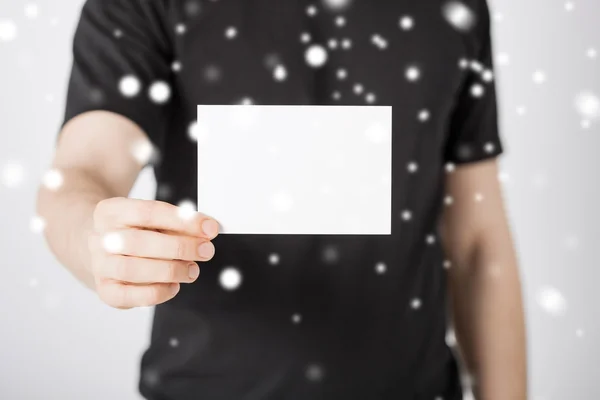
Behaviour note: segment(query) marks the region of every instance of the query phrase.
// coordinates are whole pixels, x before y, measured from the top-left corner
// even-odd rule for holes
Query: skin
[[[65,182],[57,191],[41,186],[38,193],[37,212],[46,222],[45,235],[50,248],[62,264],[80,281],[95,292],[104,303],[122,309],[160,304],[175,297],[182,284],[188,284],[198,279],[199,263],[212,259],[215,249],[211,242],[218,233],[218,221],[199,212],[182,219],[178,207],[162,202],[131,199],[127,197],[142,167],[134,158],[130,149],[139,142],[148,140],[143,131],[131,121],[119,115],[104,111],[93,111],[76,117],[67,123],[60,135],[52,165],[62,173]],[[449,290],[456,333],[462,357],[474,381],[477,398],[485,400],[526,399],[525,331],[517,261],[504,209],[496,161],[485,161],[458,168],[447,177],[446,188],[455,201],[444,210],[441,229],[447,252],[452,265],[449,269]],[[483,196],[481,201],[474,200],[477,193]]]

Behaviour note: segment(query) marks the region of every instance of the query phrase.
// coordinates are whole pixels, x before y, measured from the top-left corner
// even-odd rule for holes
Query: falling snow
[[[324,4],[325,7],[333,11],[339,12],[345,9],[351,4],[351,0],[322,0]]]
[[[358,95],[362,94],[364,89],[363,85],[359,83],[358,83],[353,86],[353,92]]]
[[[371,93],[367,93],[365,97],[365,101],[368,103],[374,103],[376,101],[376,97],[375,94]]]
[[[38,5],[33,3],[30,3],[25,6],[24,11],[25,16],[29,19],[34,19],[38,17],[39,15],[39,9]]]
[[[541,84],[545,82],[547,79],[545,72],[540,70],[538,70],[534,72],[532,76],[533,82],[537,84]]]
[[[342,16],[337,16],[335,20],[335,25],[338,27],[344,27],[346,24],[346,19]]]
[[[339,259],[339,253],[336,247],[332,246],[327,246],[323,251],[323,261],[330,264],[333,263],[337,262]]]
[[[413,66],[411,66],[406,69],[405,74],[406,78],[410,81],[413,82],[417,81],[420,77],[420,71],[417,67]]]
[[[566,301],[561,292],[555,288],[551,287],[545,287],[538,291],[537,296],[537,300],[539,305],[549,314],[555,316],[559,316],[563,315],[566,311],[567,306]]]
[[[193,201],[189,200],[186,199],[181,201],[177,204],[178,208],[178,217],[184,220],[191,220],[197,213],[197,206]]]
[[[313,5],[309,5],[306,10],[307,15],[313,17],[311,16],[315,16],[317,13],[317,8]]]
[[[2,183],[7,187],[15,187],[23,181],[24,175],[24,171],[23,167],[19,164],[13,163],[5,165],[2,169]]]
[[[280,261],[280,257],[279,254],[275,253],[273,253],[269,255],[269,264],[274,265],[278,265]]]
[[[309,33],[303,32],[300,37],[300,41],[305,44],[309,43],[311,41],[311,37]]]
[[[348,50],[351,49],[352,45],[352,41],[348,38],[343,38],[341,42],[341,46],[344,50]]]
[[[430,245],[435,243],[436,240],[434,235],[430,234],[431,235],[427,235],[426,239],[426,243]]]
[[[600,118],[600,99],[593,93],[589,91],[584,91],[576,95],[575,100],[575,107],[580,116],[585,119],[594,120]]]
[[[9,20],[0,20],[0,41],[8,42],[15,39],[17,35],[17,26],[13,21]]]
[[[411,30],[414,26],[414,21],[412,17],[410,16],[401,16],[399,20],[399,26],[401,29],[406,31]]]
[[[236,28],[234,27],[228,27],[225,32],[225,37],[228,39],[234,39],[237,35],[238,33]]]
[[[226,290],[231,291],[238,289],[242,282],[242,276],[240,272],[237,268],[233,267],[225,267],[221,272],[219,278],[220,285]]]
[[[123,31],[120,29],[115,29],[113,32],[113,36],[118,39],[121,39],[119,38],[123,37]]]
[[[333,50],[337,49],[338,45],[338,43],[337,39],[333,38],[328,41],[328,47]]]
[[[346,70],[344,69],[338,69],[336,73],[336,75],[338,79],[343,80],[347,78],[348,74]]]
[[[465,32],[470,30],[475,24],[475,16],[471,9],[461,2],[459,1],[447,1],[442,8],[443,14],[448,23],[461,32]]]
[[[117,232],[112,232],[104,235],[102,239],[102,244],[105,251],[113,254],[117,254],[123,251],[125,245],[123,235]]]
[[[177,61],[175,61],[171,64],[171,68],[173,72],[180,72],[182,68],[182,66],[181,62]]]
[[[274,68],[273,73],[273,77],[276,81],[281,82],[286,80],[287,78],[287,71],[284,65],[278,65]]]
[[[150,161],[154,153],[154,149],[151,142],[146,139],[140,139],[133,144],[131,148],[131,153],[134,158],[139,164],[143,166],[147,165]]]
[[[413,162],[409,162],[407,166],[407,169],[409,173],[416,173],[418,170],[418,165],[416,162],[412,161]]]
[[[134,97],[140,92],[141,88],[141,84],[138,78],[132,75],[127,75],[122,78],[119,83],[119,90],[121,94],[125,97],[129,98]]]
[[[171,347],[175,348],[179,346],[179,340],[176,338],[170,338],[169,343],[170,347]]]
[[[484,87],[480,84],[473,84],[470,89],[470,92],[473,97],[478,98],[482,97],[484,95],[485,91]]]
[[[157,81],[152,84],[149,89],[149,96],[152,101],[157,104],[164,104],[170,99],[171,95],[171,89],[168,83],[161,81]]]
[[[413,299],[412,299],[410,304],[412,309],[416,310],[420,308],[422,304],[421,300],[419,298],[415,298]]]
[[[430,113],[428,110],[424,109],[418,112],[418,120],[422,122],[428,121],[430,117]]]
[[[566,11],[573,11],[575,7],[575,4],[571,1],[567,1],[564,6]]]
[[[221,70],[218,66],[214,65],[209,65],[205,67],[203,76],[206,81],[210,83],[214,83],[220,80],[221,78]]]
[[[591,59],[595,59],[597,56],[597,50],[594,48],[589,48],[586,52],[587,57]]]
[[[410,221],[412,218],[412,212],[409,210],[404,210],[401,212],[401,216],[402,220],[406,221]]]
[[[316,364],[310,364],[306,369],[305,375],[307,380],[311,381],[312,382],[318,382],[322,380],[324,376],[324,371],[323,369],[320,365]]]
[[[58,189],[62,186],[64,182],[64,178],[62,174],[59,170],[55,169],[51,169],[45,173],[42,179],[44,186],[48,189],[54,191]]]
[[[175,32],[180,35],[182,35],[186,33],[187,29],[186,25],[182,23],[178,23],[175,28]]]
[[[35,216],[31,218],[29,226],[31,231],[34,233],[38,234],[43,232],[44,231],[46,226],[46,221],[41,217],[39,216]]]
[[[296,313],[292,315],[291,319],[294,324],[299,324],[301,322],[302,318],[302,316],[300,314]]]
[[[381,50],[387,49],[388,45],[388,44],[387,40],[380,35],[378,34],[373,34],[371,38],[371,43]]]
[[[326,62],[328,58],[328,54],[324,47],[315,44],[308,47],[305,53],[305,59],[308,65],[314,68],[322,67]]]
[[[377,274],[383,274],[387,271],[387,267],[385,263],[383,262],[378,262],[375,266],[375,270]]]

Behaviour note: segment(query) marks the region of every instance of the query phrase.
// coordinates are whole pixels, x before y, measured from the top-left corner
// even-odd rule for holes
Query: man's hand
[[[88,243],[91,256],[90,269],[96,284],[96,291],[101,299],[110,306],[123,309],[160,304],[171,299],[178,293],[181,283],[193,283],[200,273],[199,266],[195,261],[208,261],[214,256],[215,250],[211,240],[217,236],[219,227],[217,221],[200,213],[189,213],[176,206],[163,202],[131,199],[120,197],[116,197],[98,202],[94,212],[94,231],[89,237]]]

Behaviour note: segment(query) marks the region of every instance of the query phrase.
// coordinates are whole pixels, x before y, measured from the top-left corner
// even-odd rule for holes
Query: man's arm
[[[474,392],[481,400],[526,400],[527,387],[526,366],[526,343],[521,288],[516,256],[506,216],[498,175],[497,161],[491,160],[458,167],[447,179],[447,194],[453,197],[452,205],[446,207],[442,220],[442,234],[451,265],[449,272],[449,288],[456,335],[461,353],[469,372],[474,380]]]
[[[128,195],[142,167],[132,155],[132,147],[146,139],[142,130],[129,120],[116,114],[102,111],[94,111],[80,115],[67,123],[60,134],[52,167],[60,172],[64,179],[62,186],[56,190],[51,190],[42,185],[38,191],[37,212],[46,222],[45,235],[49,246],[60,262],[68,268],[73,275],[90,288],[96,287],[89,268],[90,258],[87,239],[93,230],[93,215],[95,207],[101,200]]]

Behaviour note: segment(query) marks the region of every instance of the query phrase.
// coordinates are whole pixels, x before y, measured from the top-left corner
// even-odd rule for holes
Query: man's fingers
[[[99,237],[101,247],[108,253],[136,257],[169,260],[202,261],[208,261],[214,256],[215,250],[214,246],[209,240],[187,236],[180,236],[165,234],[154,231],[135,229],[126,229],[121,231],[110,232],[103,234]]]
[[[186,261],[172,260],[162,260],[123,256],[121,255],[108,255],[105,260],[99,267],[98,273],[104,278],[106,278],[127,283],[147,284],[152,283],[190,283],[194,281],[198,278],[200,272],[199,267],[196,263],[191,263]]]
[[[124,198],[112,198],[99,202],[94,213],[95,228],[99,231],[105,231],[114,229],[135,228],[162,230],[179,233],[181,235],[207,238],[212,239],[218,235],[219,226],[216,220],[196,211],[173,205],[166,202]]]
[[[115,308],[126,309],[137,307],[151,306],[163,303],[173,298],[179,292],[180,286],[178,283],[158,283],[147,285],[130,285],[108,280],[97,285],[96,291],[103,302]]]

